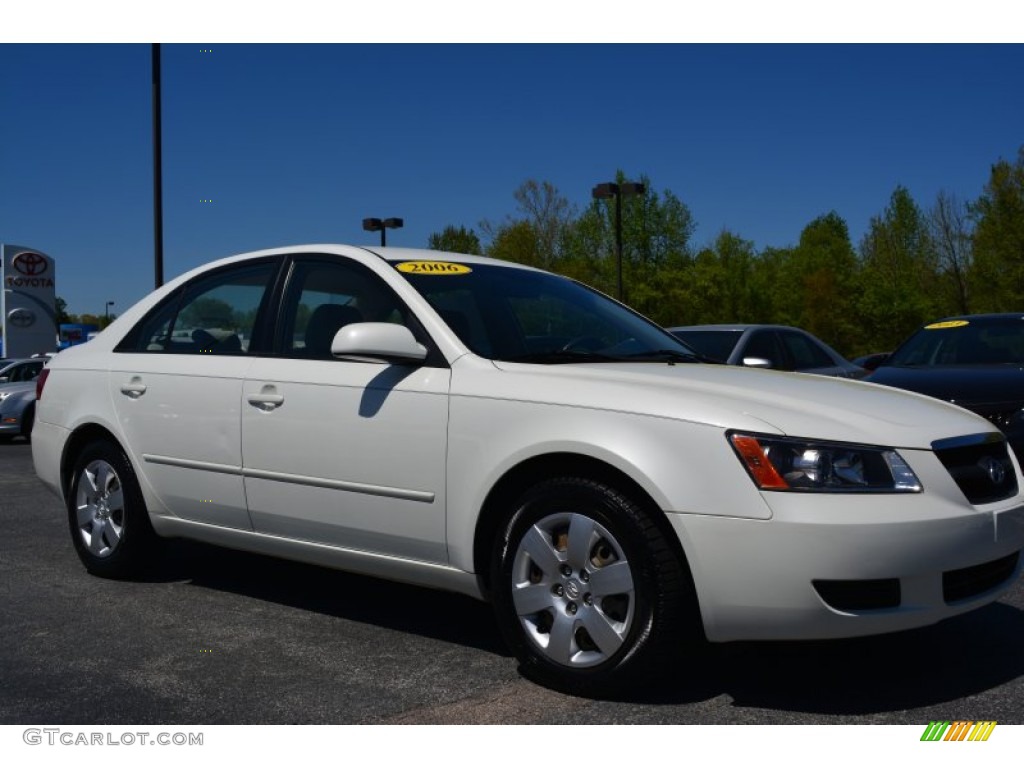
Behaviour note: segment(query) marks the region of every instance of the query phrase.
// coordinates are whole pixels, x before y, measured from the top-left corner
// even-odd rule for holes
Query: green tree
[[[968,280],[975,300],[974,311],[1015,311],[1024,309],[1024,148],[1022,146],[1014,163],[1001,160],[992,166],[990,176],[982,195],[969,209],[975,224],[973,239],[973,264]]]
[[[688,207],[668,189],[660,193],[645,174],[638,178],[646,190],[643,195],[624,197],[621,202],[624,301],[642,313],[660,322],[667,322],[685,312],[677,303],[685,300],[686,272],[692,264],[691,239],[696,225]],[[617,257],[615,239],[615,199],[594,200],[575,222],[563,242],[564,254],[563,267],[567,273],[612,295],[617,293]],[[626,181],[626,174],[619,169],[615,177],[619,185]]]
[[[936,250],[939,270],[943,280],[944,303],[954,308],[957,313],[966,314],[970,312],[968,275],[971,268],[973,249],[968,207],[944,191],[940,191],[933,206],[929,211],[927,220],[931,238]]]
[[[533,266],[540,266],[543,260],[540,250],[540,245],[536,231],[529,222],[522,220],[508,222],[494,231],[491,242],[486,250],[486,255],[495,258]]]
[[[58,326],[63,323],[73,322],[67,312],[67,304],[65,300],[59,296],[55,298],[55,315]]]
[[[866,337],[883,348],[892,348],[920,324],[943,313],[941,298],[935,290],[939,278],[935,253],[924,216],[905,187],[898,186],[891,196],[890,203],[881,215],[873,217],[861,244],[862,282],[862,317],[867,330]]]
[[[448,224],[441,233],[432,233],[428,239],[428,248],[440,251],[478,255],[484,252],[477,234],[471,229],[467,230],[464,226],[457,227]]]
[[[793,251],[782,281],[791,298],[787,307],[786,317],[780,317],[777,321],[801,327],[819,337],[845,354],[849,354],[867,341],[857,318],[859,307],[859,267],[856,253],[850,240],[847,223],[833,211],[815,219],[802,230],[798,245]]]
[[[488,255],[559,272],[559,263],[563,260],[565,236],[575,217],[575,208],[549,181],[540,182],[531,179],[524,182],[512,193],[517,205],[517,216],[508,218],[499,225],[489,221],[481,222],[481,229],[490,242],[486,250]],[[510,244],[517,246],[520,250],[509,249]]]
[[[800,309],[793,300],[793,291],[791,286],[794,256],[794,248],[766,247],[757,255],[752,264],[749,280],[750,289],[749,302],[749,314],[752,322],[798,325],[800,321]]]

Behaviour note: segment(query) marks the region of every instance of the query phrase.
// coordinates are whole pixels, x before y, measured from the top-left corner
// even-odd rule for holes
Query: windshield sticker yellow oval
[[[930,330],[954,328],[961,327],[969,325],[969,321],[965,320],[951,320],[930,324],[925,326],[925,329]]]
[[[416,274],[435,275],[449,275],[466,274],[472,272],[471,268],[466,265],[442,261],[410,261],[397,264],[397,268],[400,272]]]

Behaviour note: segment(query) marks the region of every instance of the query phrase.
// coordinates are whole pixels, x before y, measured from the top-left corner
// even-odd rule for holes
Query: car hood
[[[462,376],[459,370],[453,371],[453,395],[468,395],[618,411],[699,423],[723,428],[777,433],[804,437],[914,448],[930,448],[932,441],[953,436],[993,431],[992,425],[972,413],[928,397],[853,380],[716,365],[694,364],[612,363],[546,366],[498,362],[491,364],[505,375]]]
[[[909,390],[952,402],[967,408],[985,410],[1011,408],[1018,408],[1024,405],[1024,369],[1017,366],[994,365],[990,366],[938,366],[916,367],[882,366],[869,376],[868,381]]]

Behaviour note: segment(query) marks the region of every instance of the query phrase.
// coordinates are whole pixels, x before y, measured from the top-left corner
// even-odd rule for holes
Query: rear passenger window
[[[195,354],[234,355],[247,353],[250,349],[259,311],[264,301],[275,270],[275,264],[264,263],[226,269],[190,283],[176,300],[171,301],[149,316],[127,337],[128,347],[118,351]]]

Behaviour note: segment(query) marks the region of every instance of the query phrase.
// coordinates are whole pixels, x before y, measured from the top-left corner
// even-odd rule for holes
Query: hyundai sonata
[[[86,569],[99,576],[124,577],[144,566],[159,537],[185,537],[473,595],[493,603],[498,625],[530,679],[592,696],[636,683],[695,642],[848,637],[928,625],[997,600],[1019,573],[1024,521],[1018,465],[1002,434],[981,417],[931,398],[861,382],[699,363],[684,343],[626,307],[571,279],[486,258],[415,250],[316,245],[248,253],[194,269],[133,306],[92,342],[61,352],[41,375],[32,445],[36,472],[66,503],[71,539]]]

